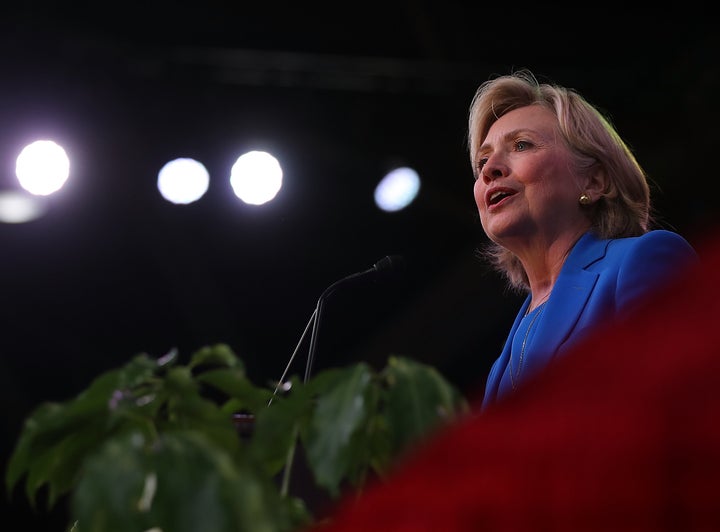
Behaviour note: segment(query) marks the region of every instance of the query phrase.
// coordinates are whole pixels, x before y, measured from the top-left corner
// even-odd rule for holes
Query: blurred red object
[[[482,413],[477,407],[472,414],[417,447],[383,482],[374,482],[360,497],[347,496],[315,530],[325,532],[383,531],[404,532],[505,531],[720,530],[720,239],[700,249],[701,266],[681,274],[675,283],[653,296],[633,318],[617,326],[600,328],[571,355],[561,360],[510,399]]]

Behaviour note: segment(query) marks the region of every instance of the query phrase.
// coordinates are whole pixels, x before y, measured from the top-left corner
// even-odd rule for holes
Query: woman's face
[[[486,137],[473,157],[475,178],[474,195],[483,228],[490,239],[503,246],[510,247],[532,245],[534,241],[544,245],[567,233],[574,234],[589,227],[589,222],[581,212],[578,200],[584,186],[574,170],[570,151],[561,138],[554,113],[543,106],[533,105],[513,110],[499,118],[490,128]]]

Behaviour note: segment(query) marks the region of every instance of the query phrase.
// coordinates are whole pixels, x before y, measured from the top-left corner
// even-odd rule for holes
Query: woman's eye
[[[521,140],[515,142],[515,147],[517,151],[523,151],[529,148],[531,145],[529,142]]]
[[[476,163],[473,175],[474,180],[477,181],[480,177],[482,173],[482,170],[485,164],[486,164],[487,158],[480,158]]]

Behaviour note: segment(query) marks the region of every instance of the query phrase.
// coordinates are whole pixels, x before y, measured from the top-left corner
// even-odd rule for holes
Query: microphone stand
[[[389,271],[404,266],[404,260],[399,254],[385,257],[377,262],[369,269],[351,274],[335,282],[325,289],[318,299],[315,309],[310,318],[270,399],[268,405],[269,406],[280,388],[284,386],[284,379],[311,325],[312,330],[303,383],[307,384],[311,377],[312,367],[317,346],[317,342],[324,304],[327,298],[340,286],[354,280],[372,275],[385,274]],[[293,429],[293,444],[288,451],[282,480],[281,495],[288,494],[290,473],[293,465],[298,433],[298,428],[296,424]]]
[[[313,312],[297,344],[292,354],[286,367],[277,383],[272,395],[269,400],[268,405],[269,407],[271,405],[274,398],[281,387],[284,386],[286,376],[298,352],[301,345],[304,340],[311,325],[313,325],[313,332],[315,328],[314,325],[317,321],[316,317],[318,314],[317,307]]]

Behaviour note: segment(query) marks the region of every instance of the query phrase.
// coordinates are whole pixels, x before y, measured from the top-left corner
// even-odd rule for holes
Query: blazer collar
[[[609,241],[600,239],[591,232],[586,232],[576,243],[573,247],[565,262],[561,271],[561,276],[567,270],[580,269],[584,269],[605,256]]]
[[[582,297],[574,298],[567,292],[568,282],[572,284],[573,280],[580,282],[579,286],[575,285],[576,289],[587,284],[582,281],[586,274],[585,269],[605,256],[609,241],[600,239],[590,232],[585,232],[573,247],[565,261],[554,287],[548,303],[554,300],[562,299],[564,308],[574,299],[584,302]],[[521,317],[526,313],[531,301],[531,295],[528,296],[519,311],[515,326],[519,325]],[[594,284],[595,275],[591,275],[592,284]],[[556,295],[562,293],[561,298]]]

